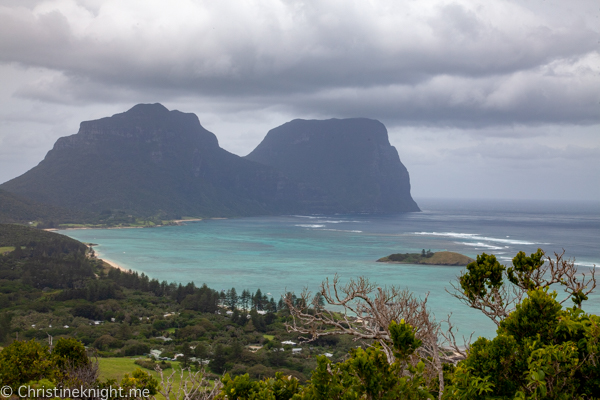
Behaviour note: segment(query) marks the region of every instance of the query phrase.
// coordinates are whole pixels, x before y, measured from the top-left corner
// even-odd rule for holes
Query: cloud
[[[509,144],[505,143],[493,143],[455,149],[448,149],[447,152],[451,157],[479,157],[489,159],[503,160],[513,162],[533,162],[537,163],[541,160],[553,162],[564,160],[596,160],[600,159],[600,147],[586,147],[570,145],[563,148],[558,148],[540,144],[524,144],[513,143]]]
[[[66,104],[125,101],[149,97],[175,100],[187,97],[213,99],[224,104],[231,102],[246,110],[279,105],[288,112],[342,116],[362,115],[389,120],[393,124],[439,125],[468,127],[499,124],[559,122],[577,124],[599,123],[597,105],[600,98],[600,79],[594,69],[598,63],[597,32],[585,23],[559,22],[532,11],[517,3],[475,0],[402,2],[383,0],[374,2],[249,0],[243,2],[178,0],[167,7],[163,1],[91,1],[57,0],[0,7],[0,61],[47,71],[39,79],[27,82],[15,94],[22,97]]]

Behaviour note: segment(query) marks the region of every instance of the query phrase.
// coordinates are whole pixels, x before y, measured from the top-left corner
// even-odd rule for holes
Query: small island
[[[400,253],[394,254],[378,259],[377,262],[409,264],[439,265],[456,266],[465,266],[474,261],[473,259],[464,255],[458,253],[447,251],[436,252],[426,251],[423,249],[421,253]]]

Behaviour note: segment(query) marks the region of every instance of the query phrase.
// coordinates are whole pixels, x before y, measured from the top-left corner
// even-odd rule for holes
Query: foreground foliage
[[[58,382],[64,384],[80,379],[83,372],[89,370],[95,380],[97,373],[97,369],[87,355],[83,344],[75,339],[61,338],[52,349],[34,341],[15,341],[0,352],[0,383],[14,388],[25,383],[45,379],[51,382]]]
[[[346,361],[335,364],[324,356],[318,357],[318,364],[312,375],[311,380],[304,386],[300,386],[297,379],[277,373],[275,377],[258,382],[251,381],[248,375],[240,376],[233,379],[227,374],[222,381],[224,385],[217,399],[230,399],[282,400],[291,399],[304,400],[351,399],[405,399],[409,400],[434,399],[426,388],[424,376],[425,364],[421,361],[413,368],[408,359],[421,344],[420,340],[415,337],[414,329],[402,320],[400,324],[393,323],[389,328],[393,335],[394,340],[391,346],[396,357],[391,365],[380,344],[376,344],[365,349],[360,348],[352,349]]]
[[[540,250],[528,257],[521,251],[513,260],[513,266],[507,269],[497,261],[495,257],[483,254],[467,267],[468,271],[460,279],[463,299],[474,307],[480,309],[498,324],[497,336],[491,340],[480,338],[469,348],[468,357],[458,365],[453,377],[447,398],[470,399],[583,399],[600,398],[600,317],[581,311],[582,303],[595,287],[596,283],[593,272],[590,279],[578,276],[572,262],[556,254],[554,259],[547,257],[544,266],[544,253]],[[556,291],[550,290],[552,284],[560,284],[569,296],[558,302]],[[570,297],[573,303],[572,308],[565,308],[561,305]],[[510,310],[509,305],[515,303],[514,309]]]

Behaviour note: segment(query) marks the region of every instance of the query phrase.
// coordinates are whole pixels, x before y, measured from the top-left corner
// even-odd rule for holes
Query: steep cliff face
[[[378,121],[362,118],[349,119],[311,120],[294,120],[270,131],[260,145],[244,158],[279,169],[287,176],[303,184],[304,190],[300,200],[314,212],[407,212],[420,210],[410,195],[410,184],[408,171],[400,161],[397,151],[389,142],[387,131],[384,125]]]
[[[293,191],[286,178],[273,168],[243,159],[220,148],[216,136],[201,126],[196,115],[168,110],[160,104],[140,104],[123,113],[93,121],[82,122],[78,134],[58,139],[54,147],[40,164],[23,175],[3,184],[2,189],[45,203],[94,211],[110,209],[127,210],[136,215],[162,214],[168,217],[184,215],[216,216],[252,215],[282,212],[291,206]]]

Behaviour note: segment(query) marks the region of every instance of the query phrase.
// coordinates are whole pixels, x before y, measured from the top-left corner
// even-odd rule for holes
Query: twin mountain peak
[[[318,120],[293,120],[269,131],[263,141],[247,156],[239,157],[221,148],[215,135],[202,127],[195,114],[169,110],[160,104],[138,104],[126,112],[93,121],[81,122],[79,133],[58,139],[53,148],[37,166],[20,176],[0,185],[0,189],[42,203],[84,211],[122,210],[138,215],[220,217],[296,213],[386,213],[420,211],[410,194],[409,176],[394,147],[390,145],[386,128],[379,121],[363,118]]]

